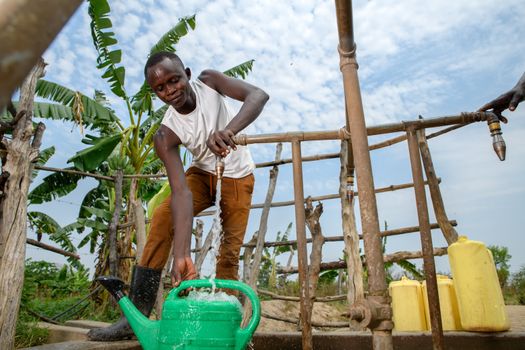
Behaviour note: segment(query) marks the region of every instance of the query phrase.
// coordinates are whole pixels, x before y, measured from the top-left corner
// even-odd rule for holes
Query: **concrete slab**
[[[49,336],[47,342],[50,343],[56,343],[68,341],[79,340],[87,340],[86,334],[90,330],[85,328],[72,327],[61,325],[57,325],[49,323],[43,322],[39,322],[37,327],[49,329]]]
[[[21,350],[142,350],[142,348],[137,341],[126,340],[128,341],[108,342],[77,341],[61,342],[62,343],[49,344],[28,348]]]
[[[65,322],[66,326],[82,328],[89,329],[100,328],[109,326],[112,323],[103,322],[99,321],[85,320],[69,320]]]

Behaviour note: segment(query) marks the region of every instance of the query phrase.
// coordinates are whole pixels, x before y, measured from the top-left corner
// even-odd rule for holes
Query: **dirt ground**
[[[269,301],[262,301],[262,312],[274,316],[279,316],[292,319],[297,319],[299,314],[299,303],[286,301],[274,300]],[[346,310],[341,305],[326,303],[315,303],[312,319],[316,322],[330,322],[345,321],[348,320],[340,315]],[[510,331],[517,332],[525,332],[525,305],[507,305],[507,312],[511,323],[511,327]],[[297,331],[295,324],[270,319],[262,317],[257,332],[282,332]],[[327,331],[342,331],[342,329],[335,328],[331,328]],[[325,332],[327,329],[323,329]]]

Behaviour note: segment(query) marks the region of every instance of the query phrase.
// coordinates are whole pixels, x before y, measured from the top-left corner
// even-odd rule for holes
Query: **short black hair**
[[[161,62],[166,58],[176,62],[180,64],[184,70],[184,65],[182,61],[179,56],[172,52],[166,51],[160,51],[151,55],[148,59],[145,65],[144,70],[144,75],[147,80],[147,72],[149,68]]]

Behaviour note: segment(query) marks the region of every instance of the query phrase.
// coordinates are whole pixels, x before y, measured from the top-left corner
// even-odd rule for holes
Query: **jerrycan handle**
[[[260,302],[252,288],[245,283],[234,280],[228,280],[216,279],[214,280],[216,287],[221,288],[233,289],[241,291],[250,299],[252,307],[252,316],[248,324],[245,328],[237,330],[236,341],[235,349],[240,350],[244,349],[258,325],[261,317],[261,311]],[[198,280],[188,280],[184,281],[176,288],[170,291],[168,298],[179,299],[179,293],[182,291],[191,287],[200,288],[212,287],[212,282],[207,279],[202,279]]]

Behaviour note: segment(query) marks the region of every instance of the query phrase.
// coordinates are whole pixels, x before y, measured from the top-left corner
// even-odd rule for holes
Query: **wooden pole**
[[[411,252],[407,251],[403,251],[385,255],[384,254],[383,259],[385,263],[402,261],[403,260],[420,259],[424,257],[423,251],[417,251]],[[339,261],[327,262],[320,264],[320,271],[323,271],[339,269],[343,269],[347,267],[347,261],[341,260]],[[289,267],[282,267],[277,269],[277,273],[282,274],[294,274],[299,272],[298,266],[291,266]],[[433,249],[433,256],[442,256],[447,254],[447,247],[441,247]],[[366,263],[366,257],[362,264]]]
[[[406,184],[392,185],[375,189],[375,193],[382,193],[400,190],[409,188],[413,187],[413,183],[404,183]],[[329,194],[328,195],[316,196],[312,197],[312,201],[320,201],[340,198],[340,194]],[[278,207],[295,205],[295,200],[289,200],[291,201],[274,202],[270,204],[270,207]],[[204,216],[210,216],[215,213],[214,209],[209,211],[204,211],[198,214],[197,217]],[[260,209],[264,207],[264,204],[253,204],[250,209]],[[353,192],[353,196],[359,196],[359,192],[357,191]],[[119,225],[120,228],[126,227],[124,223],[123,225]],[[439,183],[442,180],[438,178]],[[424,183],[427,184],[427,182]]]
[[[298,243],[297,247],[298,253],[299,279],[301,297],[300,308],[302,330],[302,350],[313,350],[313,345],[312,330],[311,326],[308,306],[310,301],[309,290],[308,267],[305,219],[304,197],[303,182],[303,176],[301,158],[301,145],[299,140],[293,140],[292,145],[293,172],[295,207],[296,234]]]
[[[425,135],[425,130],[421,129],[416,131],[420,151],[426,176],[433,206],[436,218],[440,226],[442,232],[446,240],[449,245],[457,241],[458,235],[456,231],[449,222],[445,209],[439,185],[427,141]]]
[[[33,133],[32,115],[35,89],[37,80],[44,75],[44,63],[41,58],[31,71],[21,87],[19,109],[11,140],[3,138],[2,145],[7,151],[5,159],[2,163],[3,186],[0,190],[2,194],[0,198],[0,328],[0,349],[13,349],[16,324],[19,308],[24,277],[24,266],[27,232],[27,196],[32,175],[31,170],[31,164],[38,157],[41,138],[45,126],[41,124],[37,130],[37,134]],[[0,16],[6,16],[0,12]]]
[[[274,166],[270,171],[269,179],[269,183],[264,206],[261,216],[259,228],[257,232],[257,242],[250,271],[248,284],[252,289],[257,290],[257,282],[259,275],[261,261],[262,257],[265,238],[267,230],[267,226],[270,209],[270,205],[273,199],[279,170],[278,166]],[[252,313],[252,307],[250,303],[244,307],[243,320],[242,325],[243,327],[247,325]],[[281,159],[282,143],[277,143],[275,159],[277,161]]]
[[[398,235],[410,233],[415,233],[420,231],[420,226],[411,226],[397,229],[382,231],[380,233],[381,237],[393,236]],[[266,242],[263,247],[291,246],[290,245],[294,246],[298,245],[296,240],[287,240],[289,241]],[[325,236],[325,242],[333,242],[344,241],[344,236]],[[430,226],[431,229],[436,229],[440,228],[439,224],[433,222]],[[244,244],[243,243],[243,247],[252,247],[255,245],[249,242]],[[453,226],[457,226],[457,221],[453,220],[448,222]],[[363,239],[362,233],[358,235],[359,240]],[[312,239],[308,238],[306,243],[312,243]]]
[[[270,171],[268,188],[263,209],[260,220],[260,223],[257,236],[257,242],[251,267],[250,278],[248,283],[255,291],[259,273],[265,239],[267,230],[267,226],[270,209],[270,205],[273,199],[279,170],[278,166],[274,166]],[[276,147],[276,151],[275,160],[277,161],[280,159],[282,151],[282,145],[280,142]]]
[[[66,256],[71,257],[77,260],[81,260],[79,255],[72,252],[69,252],[59,248],[28,238],[27,240],[26,238],[26,243],[40,248],[60,254]]]
[[[419,148],[416,134],[416,130],[411,129],[407,133],[408,146],[412,173],[414,185],[415,199],[420,229],[421,242],[424,259],[423,264],[427,286],[427,292],[429,304],[430,316],[432,335],[432,341],[434,350],[440,350],[444,349],[442,324],[439,299],[433,252],[433,247],[429,220],[429,216],[425,188],[423,184],[423,175]]]
[[[120,215],[122,203],[122,192],[123,176],[123,172],[120,168],[116,173],[115,182],[115,206],[111,222],[110,222],[108,234],[109,252],[109,271],[111,276],[117,276],[118,272],[117,242],[117,227]]]
[[[348,279],[347,282],[348,289],[347,294],[347,300],[349,305],[355,304],[355,302],[364,298],[363,276],[362,265],[360,257],[359,236],[356,225],[354,210],[355,197],[353,187],[348,188],[348,170],[347,166],[348,162],[347,157],[348,143],[345,141],[341,141],[341,156],[340,163],[341,167],[340,174],[340,188],[339,192],[341,200],[342,222],[343,237],[345,245],[344,252],[347,259],[350,263],[347,266]]]
[[[44,3],[36,3],[32,0],[1,0],[0,5],[0,42],[2,46],[0,53],[0,111],[6,106],[15,90],[27,75],[62,28],[82,2],[81,0],[48,0]]]

